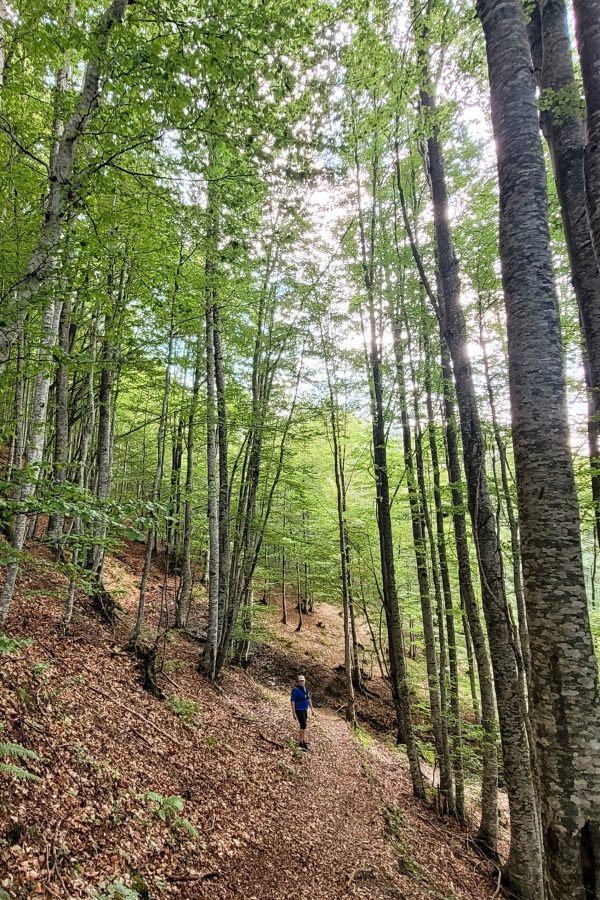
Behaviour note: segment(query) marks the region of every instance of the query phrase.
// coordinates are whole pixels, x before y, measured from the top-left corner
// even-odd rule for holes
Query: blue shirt
[[[310,708],[310,696],[307,689],[296,684],[291,693],[291,700],[297,712],[306,711]]]

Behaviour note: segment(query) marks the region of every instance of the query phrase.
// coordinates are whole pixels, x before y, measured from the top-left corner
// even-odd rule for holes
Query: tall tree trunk
[[[4,73],[6,61],[6,23],[10,21],[10,12],[5,0],[0,0],[0,107],[1,109],[2,97],[2,89],[4,85]]]
[[[69,377],[66,361],[70,352],[70,327],[71,305],[68,301],[63,304],[60,321],[58,347],[60,354],[56,373],[55,390],[55,419],[53,482],[58,489],[66,482],[70,443],[69,414],[68,406],[69,400]],[[64,512],[51,513],[48,520],[47,535],[48,540],[58,545],[62,535],[64,519]]]
[[[496,706],[492,673],[492,665],[479,615],[472,579],[463,496],[457,425],[454,407],[454,390],[455,380],[438,299],[428,278],[408,213],[402,182],[398,138],[395,143],[396,184],[401,205],[402,215],[409,244],[421,282],[438,316],[441,346],[441,363],[449,475],[452,487],[453,521],[458,563],[461,602],[468,620],[477,664],[480,687],[484,736],[482,752],[482,813],[476,841],[493,858],[497,857],[498,825],[497,785],[498,779],[498,767],[496,743]],[[462,449],[467,473],[472,472],[473,443],[468,428],[463,433],[463,444],[467,438],[467,448]],[[511,697],[516,696],[518,684],[513,695],[505,691],[505,703],[510,709]],[[448,216],[447,203],[438,210],[438,217]],[[463,405],[468,412],[468,395],[463,391]],[[477,526],[476,517],[471,513],[474,532]],[[479,440],[482,447],[481,429],[479,425]],[[479,569],[482,574],[482,564],[479,558]],[[463,354],[466,359],[466,341]],[[439,276],[440,291],[443,285]],[[471,459],[471,469],[466,462]],[[480,476],[485,480],[485,470]],[[498,643],[502,646],[500,632]]]
[[[485,467],[485,449],[470,361],[464,313],[461,303],[458,265],[451,232],[444,159],[436,119],[436,101],[431,88],[428,60],[423,56],[420,98],[427,131],[427,171],[431,187],[440,291],[439,316],[441,328],[451,354],[461,429],[469,508],[479,561],[483,602],[493,666],[511,824],[511,841],[510,856],[504,871],[506,881],[527,900],[543,896],[542,854],[533,774],[529,765],[529,750],[526,728],[521,708],[518,670],[510,632],[497,532]],[[427,27],[422,25],[423,35],[427,41]]]
[[[475,671],[474,652],[473,643],[468,618],[461,597],[461,617],[466,651],[469,682],[474,720],[476,724],[481,725],[481,713],[479,699],[477,692],[477,680]]]
[[[47,303],[41,326],[41,343],[38,362],[39,371],[35,378],[32,404],[24,462],[28,472],[22,483],[16,492],[15,498],[20,505],[20,511],[16,514],[13,537],[11,542],[15,556],[7,565],[5,580],[0,600],[0,627],[4,626],[12,599],[19,567],[19,556],[24,544],[27,526],[27,506],[34,494],[40,471],[45,442],[46,422],[49,392],[52,378],[53,361],[52,356],[56,341],[61,302],[53,300]]]
[[[587,209],[591,233],[597,262],[600,268],[600,0],[574,0],[573,4],[575,15],[576,33],[581,65],[581,71],[587,110],[585,155],[584,160]]]
[[[123,21],[130,0],[114,0],[99,20],[89,40],[91,53],[84,71],[82,86],[72,112],[55,143],[51,157],[44,219],[38,241],[29,259],[26,272],[10,308],[4,311],[6,325],[0,328],[0,360],[5,360],[16,335],[15,323],[24,308],[29,308],[42,288],[53,275],[64,224],[72,205],[73,175],[77,142],[86,129],[91,116],[98,104],[101,93],[101,81],[111,34],[116,25]]]
[[[227,415],[220,315],[219,307],[216,302],[213,308],[213,327],[215,380],[217,403],[218,425],[217,429],[219,472],[219,595],[218,602],[219,642],[225,631],[225,618],[229,603],[228,593],[230,560],[229,535],[229,488]],[[250,596],[247,596],[247,615],[250,615],[252,605]]]
[[[208,576],[208,615],[207,642],[201,661],[201,668],[209,677],[215,679],[219,636],[219,485],[218,468],[218,445],[217,440],[218,414],[216,402],[216,388],[214,350],[214,322],[213,317],[214,305],[209,295],[206,305],[206,371],[207,417],[206,435],[207,447],[208,524],[209,553]],[[213,265],[207,260],[206,266]]]
[[[97,329],[97,321],[95,315],[92,322],[88,354],[90,361],[85,381],[86,385],[87,402],[83,417],[79,446],[79,455],[77,463],[77,484],[82,494],[86,486],[87,467],[90,445],[94,433],[96,416],[96,409],[94,379],[94,372],[96,359]],[[84,531],[82,515],[78,511],[74,518],[71,536],[73,547],[71,561],[71,570],[67,598],[62,623],[65,630],[70,625],[74,607],[75,591],[77,586],[79,562],[81,551],[80,541]]]
[[[296,628],[296,632],[300,632],[303,625],[303,604],[301,590],[300,561],[296,561],[296,594],[298,614],[298,624]]]
[[[26,435],[26,395],[25,356],[25,337],[24,322],[20,321],[18,328],[16,360],[14,405],[14,416],[15,428],[13,440],[11,446],[11,458],[8,470],[7,481],[13,481],[14,473],[19,471],[22,467]]]
[[[528,631],[521,571],[521,558],[518,525],[514,510],[509,475],[508,463],[506,449],[499,424],[493,387],[483,327],[483,315],[480,299],[479,312],[479,329],[480,345],[483,358],[485,379],[492,421],[495,442],[498,452],[500,468],[502,490],[509,524],[513,581],[518,621],[518,634],[521,658],[527,685],[529,685],[531,676],[531,666]]]
[[[465,817],[464,783],[459,692],[459,677],[456,634],[453,601],[444,530],[444,516],[442,500],[441,477],[432,398],[430,349],[427,328],[428,323],[425,323],[424,345],[426,360],[425,387],[429,445],[433,478],[433,488],[436,523],[436,541],[443,592],[450,675],[450,719],[449,730],[452,742],[452,759],[455,781],[455,799],[457,816],[462,821]]]
[[[187,625],[192,595],[193,581],[191,563],[191,549],[193,522],[192,517],[192,500],[194,473],[196,425],[201,379],[201,343],[199,335],[196,344],[193,383],[187,424],[186,447],[186,469],[183,510],[183,526],[181,572],[181,583],[176,605],[176,626],[184,629]]]
[[[329,422],[331,430],[336,493],[342,593],[344,637],[344,662],[347,697],[346,718],[351,724],[356,725],[353,666],[353,649],[351,629],[352,586],[350,562],[350,550],[348,542],[346,515],[346,489],[344,459],[344,453],[342,448],[339,421],[339,413],[324,335],[321,328],[321,335],[329,395]]]
[[[169,501],[169,513],[167,525],[166,548],[166,557],[170,565],[175,572],[180,573],[181,561],[181,477],[183,457],[184,420],[181,410],[177,413],[172,432],[171,467]]]
[[[114,414],[116,403],[116,388],[120,366],[118,355],[118,336],[119,325],[126,301],[126,293],[128,281],[128,261],[124,257],[121,261],[118,284],[115,284],[114,261],[110,263],[108,274],[108,292],[113,302],[112,313],[104,316],[104,331],[100,356],[101,370],[98,403],[98,427],[95,460],[95,495],[102,506],[109,500],[112,483],[112,464],[114,429]],[[94,577],[94,598],[102,614],[111,621],[114,617],[115,608],[102,584],[102,575],[107,531],[106,516],[94,529],[94,540],[88,554],[87,567]]]
[[[381,349],[378,341],[374,291],[375,249],[379,163],[377,152],[373,156],[371,178],[372,201],[368,235],[363,206],[360,168],[358,150],[358,137],[354,133],[355,184],[357,193],[360,247],[369,324],[368,340],[365,334],[365,352],[371,400],[372,436],[376,507],[382,581],[382,596],[388,635],[390,682],[396,715],[398,738],[406,744],[414,795],[422,799],[425,795],[422,776],[412,722],[410,696],[408,688],[404,642],[395,575],[394,545],[387,459],[387,446],[383,396]]]
[[[286,563],[285,540],[286,518],[286,492],[284,488],[283,503],[283,513],[282,524],[284,541],[282,545],[281,562],[281,588],[282,610],[282,623],[287,625],[286,581]]]
[[[543,103],[540,119],[542,129],[548,144],[562,215],[566,243],[570,261],[573,285],[578,304],[584,340],[585,363],[590,405],[588,427],[594,508],[597,540],[600,545],[600,270],[593,246],[589,220],[586,214],[586,181],[584,167],[584,123],[577,108],[578,88],[575,78],[566,0],[539,0],[533,11],[529,26],[529,37],[536,80]],[[600,87],[597,98],[597,121],[596,146],[600,138]],[[589,160],[600,157],[599,147],[594,150],[590,144],[587,151]],[[600,182],[600,164],[595,178]],[[598,42],[600,33],[596,24]],[[596,12],[600,15],[600,3]]]
[[[164,381],[164,385],[157,438],[157,457],[150,498],[152,506],[149,516],[150,520],[147,530],[145,551],[143,568],[140,583],[138,605],[136,619],[129,640],[129,647],[134,651],[140,638],[144,622],[146,594],[152,559],[157,539],[157,514],[154,507],[159,503],[164,470],[165,446],[171,386],[171,372],[174,337],[174,310],[178,287],[177,274],[176,277],[173,296],[169,333],[167,358]]]
[[[394,349],[396,364],[396,376],[402,428],[404,463],[409,499],[415,557],[424,635],[430,710],[436,755],[440,773],[440,808],[443,813],[456,813],[448,742],[447,723],[444,717],[445,709],[442,705],[440,675],[436,650],[434,618],[431,603],[429,576],[427,562],[427,544],[423,490],[419,490],[418,477],[415,471],[410,422],[408,412],[405,379],[405,363],[401,330],[396,314],[392,309]],[[415,457],[419,452],[417,447]]]
[[[479,613],[472,579],[462,485],[463,481],[458,442],[458,432],[454,407],[453,378],[448,349],[442,336],[441,364],[443,383],[444,411],[446,423],[446,443],[448,458],[448,468],[451,485],[453,512],[453,523],[458,565],[459,589],[472,640],[477,667],[481,701],[481,715],[483,732],[482,763],[481,815],[476,841],[487,854],[497,859],[498,831],[498,771],[496,706],[492,666]]]
[[[544,161],[539,133],[534,80],[529,67],[529,44],[521,0],[508,0],[500,7],[492,0],[480,0],[478,10],[485,32],[500,189],[500,247],[507,316],[509,372],[524,581],[532,665],[531,716],[537,747],[549,897],[581,899],[597,896],[600,883],[600,760],[595,748],[600,746],[598,674],[589,620],[580,542],[579,511],[569,440],[565,377],[559,315],[551,260]],[[600,35],[600,16],[588,22],[592,34]]]

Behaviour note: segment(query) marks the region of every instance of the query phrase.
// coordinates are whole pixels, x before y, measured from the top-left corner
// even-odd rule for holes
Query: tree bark
[[[597,896],[600,876],[600,757],[595,748],[600,746],[598,675],[589,621],[580,543],[579,511],[569,440],[565,377],[559,315],[551,260],[544,161],[540,139],[534,81],[529,64],[529,46],[523,8],[519,0],[508,0],[501,6],[492,0],[480,0],[478,10],[485,33],[500,190],[500,247],[507,319],[509,372],[524,581],[532,665],[531,716],[537,747],[549,897],[581,899]],[[600,34],[600,16],[588,22],[591,36]]]
[[[584,163],[587,210],[592,239],[597,263],[600,268],[600,0],[574,0],[573,5],[575,16],[576,35],[579,52],[583,85],[587,108]]]
[[[14,498],[20,503],[21,509],[16,515],[12,543],[15,556],[7,565],[4,585],[0,600],[0,627],[4,626],[12,599],[19,567],[19,557],[24,544],[28,522],[27,506],[34,494],[39,477],[44,449],[48,401],[53,364],[52,352],[56,342],[61,301],[52,300],[46,306],[41,328],[41,343],[38,362],[39,370],[35,378],[31,412],[24,458],[24,464],[28,471]]]
[[[436,100],[431,91],[428,62],[424,61],[420,96],[427,132],[427,170],[431,187],[440,290],[439,316],[441,328],[451,355],[459,413],[469,507],[479,562],[484,613],[486,620],[495,684],[511,823],[511,841],[510,856],[504,871],[505,881],[527,900],[543,896],[542,855],[533,774],[529,765],[529,749],[525,724],[521,710],[519,677],[508,619],[508,613],[496,527],[485,467],[485,449],[470,361],[464,313],[460,300],[459,271],[450,226],[444,159],[436,119]]]
[[[426,374],[425,379],[425,388],[429,444],[433,481],[433,487],[436,524],[436,542],[443,592],[450,677],[450,714],[449,731],[452,743],[452,761],[454,772],[456,813],[459,820],[464,821],[465,813],[464,779],[459,692],[459,676],[454,609],[444,530],[444,517],[442,500],[441,477],[432,398],[430,345],[426,322],[423,327],[425,332],[424,341]]]
[[[463,482],[458,443],[458,432],[454,407],[453,378],[448,349],[442,336],[441,366],[442,370],[448,468],[451,485],[453,510],[453,524],[457,555],[460,594],[471,635],[478,672],[481,701],[481,711],[483,734],[482,761],[481,816],[476,841],[487,854],[497,859],[498,829],[498,769],[496,707],[492,667],[478,608],[471,573],[466,517],[464,511]]]
[[[365,334],[365,352],[371,400],[373,462],[375,474],[375,492],[382,581],[382,597],[388,635],[390,682],[396,715],[398,739],[406,744],[414,796],[424,798],[425,794],[412,722],[410,698],[407,680],[405,652],[395,574],[394,546],[387,460],[387,445],[383,398],[381,351],[377,335],[374,292],[374,260],[378,177],[378,158],[375,152],[372,162],[372,205],[370,213],[370,232],[368,238],[363,205],[357,137],[355,132],[354,137],[355,184],[357,192],[360,248],[369,324],[368,341]]]
[[[53,483],[59,490],[59,501],[61,487],[66,481],[69,460],[70,440],[69,415],[68,405],[69,401],[69,377],[66,361],[70,352],[70,327],[71,305],[68,301],[63,304],[59,328],[58,345],[60,356],[56,371],[55,390],[55,423],[53,473]],[[48,520],[47,539],[58,546],[62,536],[64,517],[62,512],[51,513]]]
[[[225,632],[225,618],[229,603],[228,593],[230,562],[229,531],[229,517],[230,513],[229,500],[228,439],[227,414],[220,314],[219,305],[215,302],[213,309],[213,329],[215,380],[218,422],[217,430],[219,472],[219,497],[218,501],[219,517],[219,596],[218,601],[219,643]],[[251,605],[250,597],[247,597],[247,614],[250,615]]]
[[[501,483],[509,526],[510,536],[513,583],[517,612],[519,645],[526,684],[529,685],[531,676],[531,663],[529,645],[529,639],[521,570],[521,555],[519,538],[518,523],[515,515],[509,477],[508,461],[505,444],[501,432],[496,408],[496,404],[483,327],[483,316],[480,301],[479,314],[479,329],[480,345],[483,358],[485,379],[492,421],[492,426],[500,464]]]
[[[208,614],[207,641],[201,661],[201,668],[211,679],[215,678],[219,637],[219,495],[217,431],[218,425],[218,415],[216,403],[216,386],[214,352],[214,322],[213,317],[214,305],[211,297],[207,297],[205,317],[206,321],[206,375],[207,409],[206,444],[207,460],[208,516],[209,559],[208,570]],[[206,267],[213,264],[207,260]]]
[[[395,158],[396,180],[404,224],[410,247],[421,282],[437,314],[440,328],[441,358],[448,467],[452,489],[453,513],[453,522],[457,554],[461,602],[468,620],[477,664],[480,688],[484,736],[482,752],[482,814],[476,840],[483,850],[493,858],[497,858],[498,822],[497,788],[498,772],[496,741],[496,707],[491,663],[479,614],[472,580],[462,486],[462,472],[460,462],[457,424],[455,415],[453,386],[455,382],[449,350],[446,341],[439,301],[429,281],[410,220],[403,190],[402,182],[398,139],[395,144]],[[440,216],[447,215],[447,208],[441,207]]]
[[[321,329],[322,351],[325,364],[329,395],[329,422],[331,430],[336,493],[342,593],[344,636],[344,663],[347,697],[346,718],[352,725],[356,724],[354,680],[353,647],[351,629],[352,587],[350,560],[350,550],[348,541],[346,515],[346,487],[344,461],[344,453],[342,449],[336,396],[329,363],[328,350],[322,328]]]
[[[192,515],[192,501],[194,474],[196,425],[201,379],[201,355],[200,351],[201,341],[198,335],[196,345],[193,383],[188,416],[186,442],[186,470],[183,511],[183,524],[181,578],[180,589],[176,605],[176,626],[184,629],[187,625],[192,595],[193,581],[191,563],[191,548],[193,524]]]
[[[157,537],[157,515],[154,507],[159,503],[164,470],[165,446],[171,386],[171,372],[174,338],[174,309],[178,291],[178,270],[174,285],[167,354],[161,410],[157,435],[157,459],[154,474],[150,499],[152,506],[149,515],[150,520],[147,530],[145,551],[143,568],[140,583],[138,605],[135,622],[129,640],[129,649],[135,650],[142,631],[144,622],[147,585],[150,574],[151,564]]]
[[[63,226],[72,204],[75,191],[72,178],[75,160],[75,152],[78,140],[85,131],[91,116],[98,104],[101,92],[100,84],[111,33],[117,24],[123,21],[130,0],[113,0],[90,36],[89,46],[93,49],[85,69],[82,86],[72,113],[61,130],[60,137],[56,140],[51,157],[45,213],[39,238],[29,260],[26,272],[10,308],[4,310],[4,323],[0,329],[0,361],[5,360],[16,335],[14,324],[22,310],[30,306],[43,286],[52,275],[63,230]]]
[[[408,412],[405,379],[405,363],[401,331],[396,313],[392,310],[392,316],[397,385],[402,427],[404,464],[408,491],[416,567],[423,626],[430,710],[436,755],[440,773],[440,808],[443,813],[456,813],[448,740],[447,723],[441,697],[442,692],[440,678],[445,676],[445,672],[440,676],[436,648],[434,619],[431,602],[429,575],[427,563],[427,542],[424,506],[424,485],[419,485],[413,458],[411,428]],[[415,457],[419,455],[419,448],[415,448]]]
[[[566,5],[565,0],[540,0],[533,10],[528,30],[535,75],[542,101],[541,126],[548,144],[561,209],[565,239],[569,256],[573,286],[578,305],[584,341],[584,361],[589,397],[589,412],[588,429],[596,535],[600,546],[600,271],[593,244],[589,218],[586,214],[586,179],[584,167],[585,136],[583,119],[578,108],[579,90],[575,79]],[[600,157],[600,150],[588,149],[588,155]],[[600,106],[597,119],[600,124]],[[600,179],[600,167],[596,178]]]

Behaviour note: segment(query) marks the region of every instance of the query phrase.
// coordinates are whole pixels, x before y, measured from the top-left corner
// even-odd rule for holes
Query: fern
[[[41,781],[39,777],[27,769],[12,762],[4,762],[3,759],[14,760],[39,760],[38,754],[31,750],[17,743],[6,741],[0,743],[0,775],[17,778],[23,780]],[[4,730],[4,726],[0,722],[0,733]]]

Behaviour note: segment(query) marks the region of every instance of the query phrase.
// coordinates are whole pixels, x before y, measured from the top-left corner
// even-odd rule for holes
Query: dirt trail
[[[0,669],[0,716],[8,737],[38,752],[41,760],[30,763],[40,782],[5,782],[0,793],[0,885],[13,900],[35,897],[88,898],[93,888],[103,900],[117,882],[136,887],[141,898],[281,900],[335,900],[352,897],[422,900],[485,900],[496,895],[492,869],[469,849],[466,833],[413,799],[403,755],[378,739],[353,733],[332,707],[338,706],[336,610],[324,604],[299,635],[275,625],[251,672],[229,671],[217,692],[197,672],[198,646],[175,635],[165,645],[164,702],[142,691],[134,660],[121,649],[128,622],[115,634],[99,623],[81,598],[74,627],[66,639],[57,630],[66,585],[53,573],[52,592],[48,592],[49,561],[40,554],[39,567],[25,579],[10,624],[11,633],[34,638],[16,657],[3,657]],[[315,689],[319,717],[309,725],[311,752],[298,752],[289,701],[290,682],[301,664]],[[111,562],[111,571],[122,587],[121,601],[128,612],[134,600],[139,558]],[[183,814],[197,834],[160,817],[148,793],[184,801]],[[149,605],[149,623],[160,605],[160,576],[155,574]]]
[[[235,861],[239,871],[229,881],[229,890],[254,900],[282,900],[290,895],[305,900],[333,900],[350,896],[374,898],[440,898],[492,898],[495,886],[480,874],[487,868],[466,850],[465,834],[440,822],[439,829],[412,798],[401,754],[391,750],[376,739],[358,739],[334,710],[319,707],[316,719],[309,719],[310,753],[296,752],[283,762],[291,776],[271,817],[262,819],[254,839],[261,844],[263,831],[268,837],[275,833],[275,842],[259,846]],[[270,690],[263,702],[271,707],[271,738],[275,740],[294,731],[287,693]],[[265,720],[264,706],[258,706],[258,719]]]

